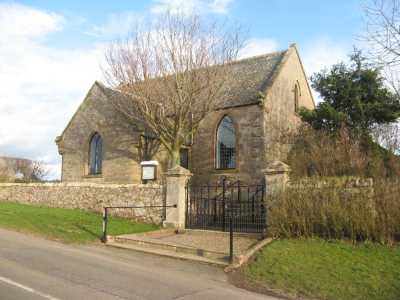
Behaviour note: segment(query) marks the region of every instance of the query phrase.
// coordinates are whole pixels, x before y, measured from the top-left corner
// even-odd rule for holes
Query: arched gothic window
[[[300,88],[298,82],[296,82],[294,90],[294,111],[297,112],[299,111],[299,99],[301,95]]]
[[[101,136],[97,133],[95,133],[92,137],[90,141],[89,156],[89,173],[92,175],[101,174],[102,172],[102,140]]]
[[[220,122],[218,126],[216,140],[216,169],[234,169],[236,166],[236,136],[234,124],[232,119],[228,116],[224,116]]]

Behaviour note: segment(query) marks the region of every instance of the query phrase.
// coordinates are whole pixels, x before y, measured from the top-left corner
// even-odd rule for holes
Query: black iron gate
[[[217,230],[224,231],[228,231],[230,218],[232,218],[233,227],[233,231],[237,232],[254,233],[260,233],[265,234],[266,226],[266,209],[264,200],[265,189],[265,185],[250,185],[244,184],[239,181],[229,183],[224,179],[220,184],[194,185],[189,183],[186,187],[186,227],[192,229]]]

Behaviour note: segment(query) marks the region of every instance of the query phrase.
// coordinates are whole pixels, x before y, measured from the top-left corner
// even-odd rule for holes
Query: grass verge
[[[264,249],[253,262],[240,271],[243,281],[247,281],[250,285],[257,286],[259,290],[269,291],[280,290],[286,294],[321,299],[348,300],[346,299],[396,300],[400,299],[400,247],[389,247],[377,244],[367,243],[356,245],[339,241],[326,241],[318,239],[308,239],[306,240],[281,240],[275,241]]]
[[[99,240],[101,236],[102,226],[102,218],[101,214],[75,209],[51,208],[34,206],[9,202],[0,202],[0,226],[6,228],[40,235],[50,239],[59,240],[68,243],[78,242],[81,243]],[[155,230],[160,226],[134,222],[127,219],[115,217],[109,217],[108,235],[114,235],[144,232]]]

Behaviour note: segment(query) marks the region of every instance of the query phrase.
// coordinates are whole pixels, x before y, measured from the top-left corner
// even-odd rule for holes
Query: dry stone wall
[[[5,201],[36,205],[40,206],[90,210],[98,212],[103,212],[103,207],[108,206],[150,206],[148,205],[160,206],[164,204],[164,191],[162,185],[154,184],[107,184],[85,183],[35,183],[29,184],[7,183],[0,183],[0,201]],[[111,210],[111,214],[132,218],[139,221],[143,221],[147,223],[161,223],[165,214],[163,208],[139,208],[137,209],[115,209]]]
[[[342,177],[323,177],[316,179],[311,178],[307,178],[295,181],[289,181],[287,184],[287,188],[298,189],[310,188],[325,189],[323,188],[339,190],[343,193],[361,193],[372,196],[374,191],[374,182],[372,178],[364,178],[348,176],[344,176]]]

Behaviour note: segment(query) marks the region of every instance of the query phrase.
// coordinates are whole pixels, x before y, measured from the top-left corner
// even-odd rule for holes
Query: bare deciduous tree
[[[386,64],[396,65],[400,65],[400,0],[372,0],[368,6],[365,6],[365,11],[367,35],[366,37],[372,44],[375,57]]]
[[[399,79],[400,63],[400,0],[370,0],[368,5],[365,6],[365,11],[366,33],[364,37],[370,47],[370,51],[371,57],[378,65],[382,67],[387,81],[398,95],[400,96],[400,83]]]
[[[46,167],[42,162],[38,161],[34,161],[22,159],[17,159],[13,165],[13,170],[17,180],[25,182],[36,182],[43,181],[48,174],[48,171]]]
[[[4,166],[0,166],[0,182],[5,182],[9,181],[9,174],[8,169]]]
[[[365,8],[366,30],[365,40],[367,41],[370,47],[370,52],[372,60],[382,68],[386,81],[392,88],[399,98],[400,96],[400,0],[371,0]],[[372,129],[372,136],[376,142],[395,154],[399,154],[400,148],[400,128],[398,123],[377,125]]]
[[[40,181],[44,181],[49,174],[49,170],[43,162],[39,161],[36,161],[32,162],[32,174],[31,172],[30,180],[35,182]]]
[[[228,30],[228,26],[219,26],[215,24],[204,24],[197,15],[189,17],[180,15],[167,14],[162,16],[154,23],[144,29],[136,28],[132,34],[124,41],[120,41],[111,45],[106,52],[106,64],[104,71],[108,84],[129,96],[127,102],[118,102],[117,108],[122,112],[134,123],[138,120],[143,120],[147,127],[160,141],[170,155],[171,166],[179,165],[179,152],[181,148],[197,130],[200,123],[209,112],[214,110],[224,84],[226,73],[226,66],[236,58],[241,44],[239,30]]]
[[[372,131],[372,138],[386,149],[390,151],[394,154],[400,154],[400,125],[396,123],[390,124],[384,124],[374,127]]]

